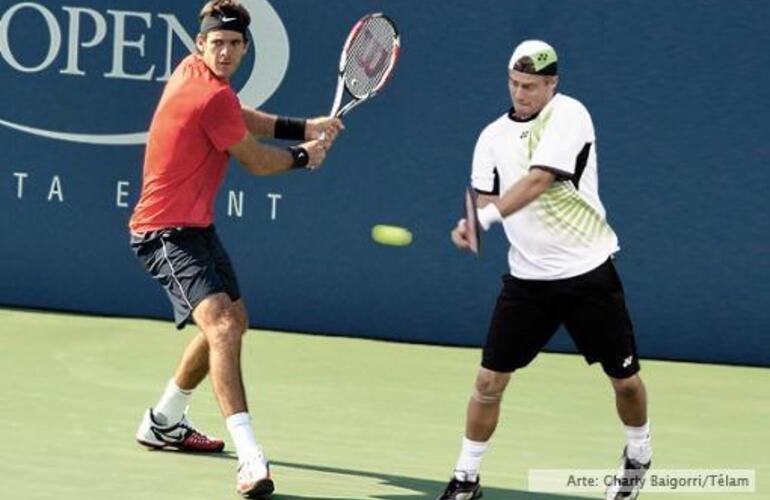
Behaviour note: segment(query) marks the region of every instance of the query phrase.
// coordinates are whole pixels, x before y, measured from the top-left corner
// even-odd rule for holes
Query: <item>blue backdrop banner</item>
[[[591,110],[597,131],[601,194],[622,249],[617,258],[643,357],[770,365],[770,284],[768,212],[764,192],[769,180],[770,58],[769,4],[750,0],[718,1],[477,1],[337,0],[333,2],[242,0],[253,13],[253,48],[234,82],[243,103],[290,115],[320,115],[328,112],[333,95],[339,51],[351,25],[366,12],[384,11],[396,20],[402,33],[402,56],[391,84],[376,98],[347,117],[347,128],[320,171],[256,179],[233,164],[218,199],[217,228],[237,268],[253,327],[475,346],[482,343],[506,263],[507,244],[499,227],[487,236],[481,260],[454,250],[448,235],[460,215],[473,147],[480,130],[510,106],[505,69],[513,47],[524,38],[544,38],[558,50],[562,92],[580,99]],[[160,288],[144,273],[128,247],[127,221],[140,192],[145,133],[163,86],[175,64],[194,47],[198,5],[183,1],[120,0],[26,1],[0,0],[0,143],[4,155],[0,164],[0,304],[117,315],[170,318],[172,312]],[[382,223],[410,227],[415,242],[404,248],[379,246],[370,239],[371,226]],[[548,347],[558,351],[574,351],[570,338],[561,334]]]

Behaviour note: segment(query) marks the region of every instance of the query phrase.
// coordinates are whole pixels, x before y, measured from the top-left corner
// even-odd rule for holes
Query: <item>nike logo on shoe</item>
[[[170,430],[161,429],[153,426],[151,430],[156,438],[161,441],[170,444],[175,444],[180,442],[184,440],[187,434],[187,430],[183,428],[178,428]]]

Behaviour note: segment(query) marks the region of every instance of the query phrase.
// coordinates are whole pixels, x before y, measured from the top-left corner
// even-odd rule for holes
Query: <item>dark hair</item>
[[[519,71],[524,73],[535,74],[536,72],[534,62],[530,56],[523,56],[516,61],[513,67],[514,70]]]
[[[207,16],[216,15],[236,15],[245,24],[250,24],[251,18],[249,13],[238,0],[210,0],[205,4],[200,13],[199,18],[201,20]]]
[[[557,62],[555,61],[543,67],[538,71],[536,68],[534,59],[530,56],[523,56],[514,63],[514,65],[512,69],[523,73],[546,76],[553,76],[558,74],[558,69]]]
[[[203,7],[199,15],[201,23],[208,17],[214,17],[218,18],[225,17],[235,17],[240,25],[247,26],[251,23],[251,16],[245,7],[237,0],[209,0]],[[202,32],[201,34],[207,34]]]

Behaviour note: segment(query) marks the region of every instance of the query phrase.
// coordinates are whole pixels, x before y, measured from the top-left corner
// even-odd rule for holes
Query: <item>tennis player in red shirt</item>
[[[296,169],[312,169],[320,166],[337,135],[344,127],[338,119],[324,117],[305,120],[272,115],[242,106],[230,84],[230,77],[236,72],[248,48],[249,12],[235,0],[214,0],[206,3],[200,15],[201,26],[196,41],[197,53],[184,58],[170,78],[153,117],[144,161],[142,194],[129,223],[133,250],[150,275],[162,285],[172,303],[177,329],[192,320],[202,331],[190,342],[175,373],[156,405],[145,412],[136,436],[139,443],[152,448],[172,448],[195,452],[220,452],[225,442],[197,431],[185,414],[191,393],[208,374],[238,454],[237,490],[247,498],[264,498],[275,490],[267,459],[254,434],[246,402],[240,367],[241,339],[249,323],[232,264],[218,238],[213,223],[215,198],[224,178],[230,157],[234,157],[245,169],[258,176]],[[284,149],[260,144],[254,136],[298,141],[302,144]]]

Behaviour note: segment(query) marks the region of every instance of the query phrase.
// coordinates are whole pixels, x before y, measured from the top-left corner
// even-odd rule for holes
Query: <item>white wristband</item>
[[[484,207],[477,210],[477,217],[482,228],[487,232],[493,223],[502,223],[503,218],[497,206],[493,203],[489,203]]]

